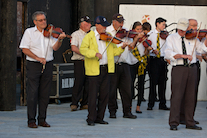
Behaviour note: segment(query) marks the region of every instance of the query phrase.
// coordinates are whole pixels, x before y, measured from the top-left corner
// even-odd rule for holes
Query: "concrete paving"
[[[194,130],[186,129],[184,125],[178,125],[178,131],[173,131],[169,130],[168,120],[169,116],[169,111],[158,110],[158,102],[152,111],[147,111],[147,102],[142,102],[141,109],[143,113],[141,114],[136,114],[135,109],[137,100],[133,100],[133,106],[132,110],[133,114],[137,115],[137,119],[129,119],[123,118],[121,102],[122,101],[118,100],[119,106],[116,119],[110,119],[108,110],[106,111],[104,120],[110,123],[107,125],[96,124],[95,126],[88,126],[85,120],[87,116],[87,110],[80,110],[73,112],[70,111],[70,103],[63,103],[59,105],[55,104],[49,104],[48,110],[47,121],[51,126],[50,128],[39,127],[35,129],[29,128],[27,126],[27,111],[25,106],[17,106],[17,111],[0,111],[0,138],[39,138],[136,138],[134,137],[143,138],[181,138],[185,137],[194,138],[207,138],[207,111],[206,107],[207,105],[207,101],[198,101],[197,108],[195,116],[195,120],[197,120],[201,123],[199,124],[204,130]],[[169,106],[169,101],[167,101],[167,105]]]

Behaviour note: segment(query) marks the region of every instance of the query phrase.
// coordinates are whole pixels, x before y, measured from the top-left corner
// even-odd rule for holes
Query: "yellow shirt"
[[[85,67],[85,71],[86,75],[91,76],[96,76],[100,74],[100,67],[98,57],[94,56],[97,54],[95,53],[99,53],[98,46],[95,35],[94,31],[90,31],[84,38],[81,45],[80,49],[79,49],[81,54],[85,56],[85,62],[84,60]],[[111,42],[107,49],[107,53],[108,69],[108,73],[114,73],[115,68],[114,67],[114,56],[120,55],[124,50],[121,47],[117,48],[116,44],[112,43]],[[106,47],[108,44],[108,42],[106,42]]]

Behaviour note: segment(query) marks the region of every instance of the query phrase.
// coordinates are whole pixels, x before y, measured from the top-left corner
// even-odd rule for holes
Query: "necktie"
[[[160,58],[160,45],[159,38],[160,34],[158,32],[157,37],[157,49],[158,51],[157,58]]]
[[[183,55],[184,55],[188,54],[186,53],[186,49],[184,41],[184,37],[180,37],[182,38],[182,45]],[[184,66],[187,66],[188,64],[188,60],[187,59],[183,59]]]

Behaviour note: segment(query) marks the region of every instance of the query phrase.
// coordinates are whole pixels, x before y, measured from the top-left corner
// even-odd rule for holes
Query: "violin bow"
[[[200,30],[202,22],[201,22],[197,33],[195,42],[191,56],[193,56],[193,55],[195,48],[198,37]],[[191,62],[190,60],[189,65],[190,67]]]
[[[126,36],[125,43],[128,39],[128,38],[130,30],[129,30]],[[117,64],[119,60],[121,56],[121,54],[118,58],[118,60],[116,62]],[[132,25],[129,27],[132,28]]]
[[[120,29],[122,27],[119,27],[116,32],[114,36],[112,37],[107,46],[103,52],[102,55],[103,55],[109,46],[112,41],[115,37],[117,33]],[[100,59],[99,58],[99,60],[100,60]]]
[[[46,60],[48,48],[50,40],[50,38],[52,34],[53,27],[53,25],[49,31],[50,31],[50,36],[48,42],[48,44],[46,50],[45,58]],[[45,69],[45,64],[47,63],[43,64],[42,72],[40,73],[43,73]]]

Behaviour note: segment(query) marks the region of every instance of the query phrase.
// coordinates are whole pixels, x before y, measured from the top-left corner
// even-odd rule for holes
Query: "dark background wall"
[[[32,14],[36,11],[44,11],[46,14],[47,18],[47,22],[48,24],[52,24],[56,27],[58,27],[62,28],[64,32],[68,34],[71,32],[72,26],[71,27],[72,21],[72,16],[75,12],[72,9],[72,5],[71,1],[73,0],[32,0],[28,1],[28,27],[34,26],[32,19]],[[68,39],[64,39],[64,40],[63,44],[59,50],[54,52],[54,62],[59,63],[63,63],[63,59],[62,54],[65,50],[69,49],[69,43]]]

